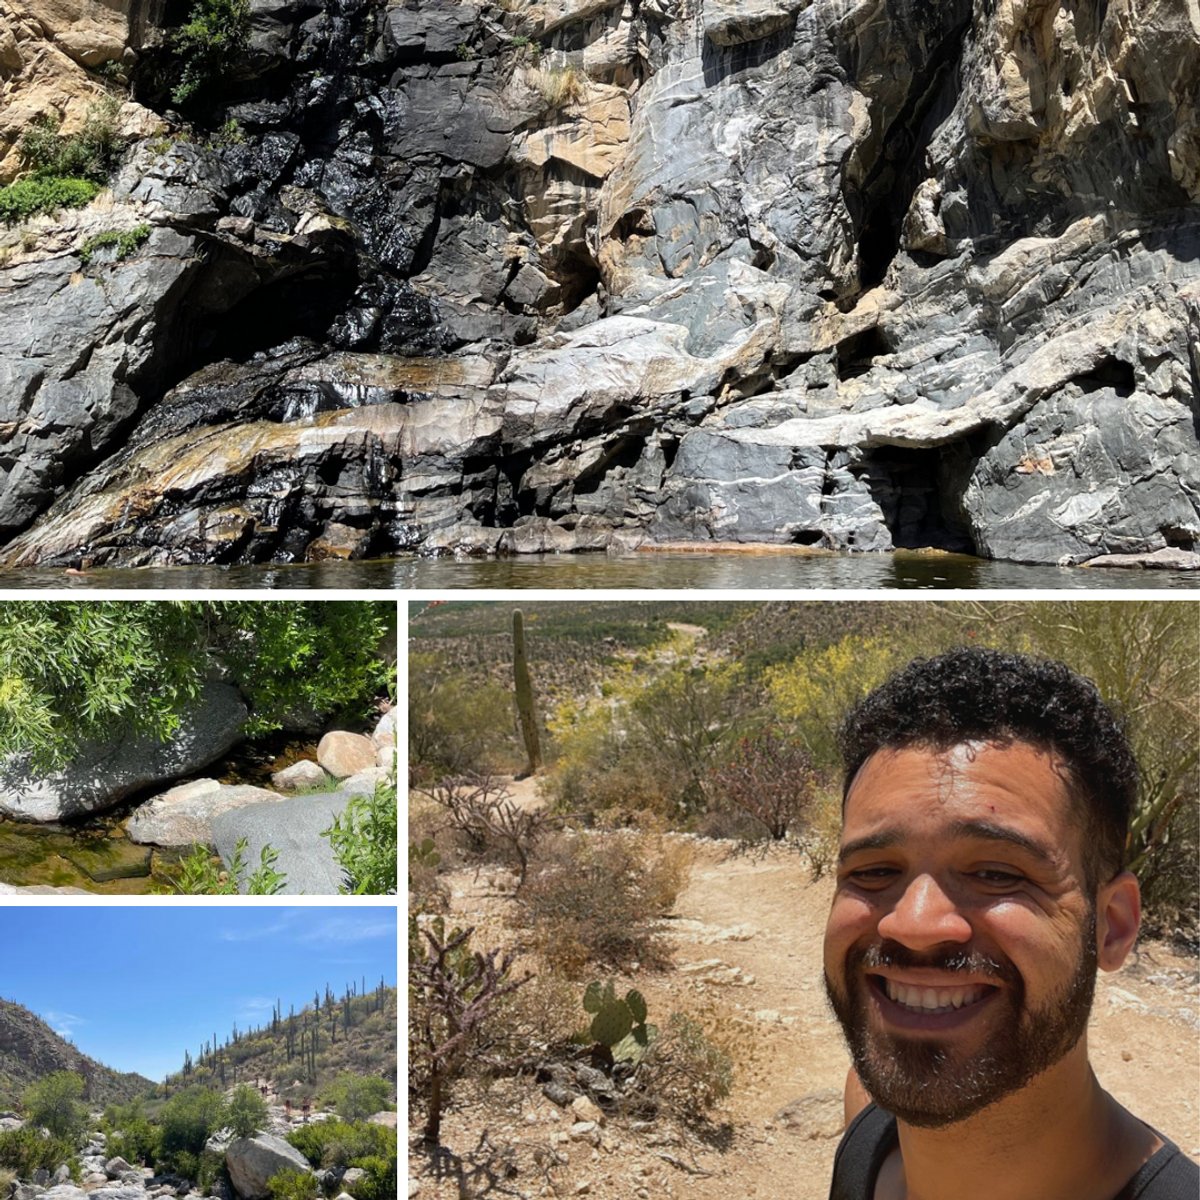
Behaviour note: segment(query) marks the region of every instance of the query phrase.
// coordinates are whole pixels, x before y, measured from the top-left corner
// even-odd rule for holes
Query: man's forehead
[[[949,747],[918,745],[882,749],[866,759],[848,788],[843,813],[843,827],[897,817],[926,808],[978,809],[977,815],[984,820],[990,814],[1045,821],[1055,826],[1070,819],[1070,777],[1059,757],[1044,748],[1023,741],[997,742],[965,741]]]

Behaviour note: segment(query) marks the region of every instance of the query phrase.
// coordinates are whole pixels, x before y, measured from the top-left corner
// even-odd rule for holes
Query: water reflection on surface
[[[889,554],[802,556],[768,553],[634,553],[617,556],[600,554],[532,555],[498,559],[433,559],[413,557],[373,562],[331,562],[301,566],[214,567],[206,566],[95,570],[81,575],[41,569],[0,571],[0,588],[211,589],[325,589],[446,591],[488,589],[522,590],[535,589],[887,589],[1163,589],[1200,587],[1200,572],[1064,568],[996,562],[963,556],[942,556],[900,551]]]

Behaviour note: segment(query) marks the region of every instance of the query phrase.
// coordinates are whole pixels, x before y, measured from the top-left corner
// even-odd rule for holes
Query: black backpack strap
[[[896,1122],[892,1116],[871,1103],[858,1114],[846,1129],[836,1153],[829,1200],[872,1200],[876,1180],[883,1162],[897,1141]]]

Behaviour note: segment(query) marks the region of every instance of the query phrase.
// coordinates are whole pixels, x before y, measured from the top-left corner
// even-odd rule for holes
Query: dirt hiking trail
[[[665,926],[676,964],[670,972],[640,972],[618,982],[644,991],[652,1022],[674,1009],[715,1012],[738,1025],[741,1052],[731,1097],[712,1115],[721,1132],[705,1141],[667,1121],[643,1122],[610,1115],[602,1127],[572,1134],[579,1116],[548,1101],[533,1078],[502,1079],[486,1090],[459,1085],[442,1127],[443,1156],[435,1163],[419,1151],[412,1156],[408,1196],[421,1198],[586,1196],[601,1200],[655,1200],[663,1196],[695,1200],[825,1200],[841,1123],[841,1093],[848,1060],[821,985],[821,944],[833,881],[812,882],[798,853],[776,848],[764,857],[733,854],[731,844],[688,838],[694,854],[691,876]],[[1200,1159],[1200,981],[1196,961],[1157,943],[1145,943],[1117,975],[1100,975],[1090,1031],[1093,1064],[1103,1085],[1133,1112]],[[510,902],[487,875],[459,871],[450,876],[456,920],[492,927]]]

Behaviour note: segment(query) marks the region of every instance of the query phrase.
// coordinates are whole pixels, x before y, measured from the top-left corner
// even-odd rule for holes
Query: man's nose
[[[896,941],[914,950],[923,950],[945,942],[965,943],[972,937],[972,928],[951,896],[931,875],[921,874],[910,880],[894,906],[879,922],[878,931],[881,937]]]

